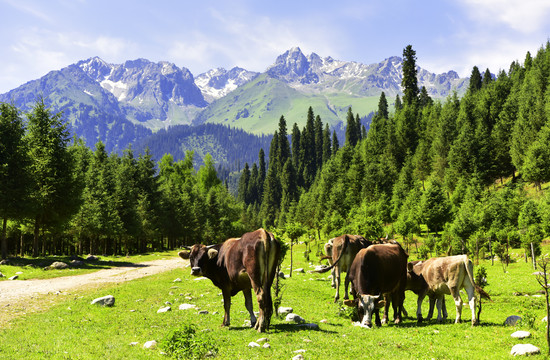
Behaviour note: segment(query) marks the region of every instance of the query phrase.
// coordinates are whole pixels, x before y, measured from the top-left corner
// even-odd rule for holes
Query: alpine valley
[[[341,133],[349,106],[365,120],[377,107],[379,96],[383,91],[390,100],[401,94],[402,58],[392,57],[371,65],[325,58],[313,53],[307,56],[296,46],[281,55],[262,74],[236,67],[228,71],[222,68],[214,69],[194,77],[190,71],[168,62],[154,63],[144,59],[131,60],[121,64],[110,64],[97,57],[83,60],[20,86],[0,96],[0,102],[11,102],[24,112],[29,111],[41,96],[53,112],[62,112],[74,135],[82,138],[90,147],[102,139],[108,151],[119,151],[131,145],[140,151],[148,145],[157,159],[165,153],[177,154],[175,158],[181,158],[186,150],[194,150],[200,161],[209,148],[217,164],[238,161],[228,153],[248,153],[239,162],[253,162],[257,157],[257,149],[246,151],[231,143],[238,139],[242,146],[268,149],[270,136],[277,128],[280,117],[284,116],[289,127],[296,122],[301,128],[305,125],[308,107],[312,107],[315,115],[320,115],[323,122]],[[432,99],[444,98],[454,91],[461,95],[468,87],[468,78],[460,78],[454,70],[440,75],[417,67],[419,87],[425,86]]]

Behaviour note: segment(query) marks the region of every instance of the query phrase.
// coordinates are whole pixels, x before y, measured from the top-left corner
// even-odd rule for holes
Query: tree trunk
[[[35,221],[34,231],[33,235],[34,235],[33,241],[33,245],[32,256],[34,257],[38,257],[39,253],[39,237],[40,225],[39,216],[36,216]]]
[[[21,230],[20,241],[20,256],[23,257],[24,255],[24,234]]]
[[[4,217],[3,220],[2,232],[1,243],[1,253],[2,259],[6,259],[7,257],[7,217]]]

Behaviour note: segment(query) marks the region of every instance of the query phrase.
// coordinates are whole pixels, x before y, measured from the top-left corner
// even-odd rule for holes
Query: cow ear
[[[384,307],[385,305],[385,300],[383,300],[379,301],[376,305],[376,309],[377,308],[379,309]]]
[[[407,270],[409,273],[413,272],[413,269],[414,265],[410,262],[408,262],[407,265]]]
[[[209,249],[208,251],[208,255],[209,259],[213,259],[214,258],[218,255],[218,251],[215,249]]]
[[[347,299],[343,301],[344,305],[348,306],[349,307],[356,307],[356,301],[354,300]]]
[[[190,252],[188,251],[181,251],[177,254],[183,259],[188,260],[190,255]]]

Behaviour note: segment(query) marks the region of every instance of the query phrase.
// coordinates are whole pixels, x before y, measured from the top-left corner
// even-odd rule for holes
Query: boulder
[[[279,307],[277,310],[278,315],[285,315],[293,312],[293,308],[289,307]]]
[[[521,316],[513,315],[511,316],[510,316],[505,320],[504,325],[513,326],[515,326],[516,325],[518,321],[522,320]]]
[[[99,257],[95,256],[90,254],[90,255],[87,256],[86,260],[92,262],[98,261],[99,259]]]
[[[11,277],[10,276],[9,280],[14,280],[18,279],[19,276],[17,275],[15,275]]]
[[[49,267],[49,269],[53,269],[58,270],[66,269],[70,266],[69,265],[63,262],[55,261],[57,262],[52,263]]]
[[[296,323],[301,324],[305,323],[305,320],[300,316],[294,313],[290,313],[286,315],[285,321],[292,322]]]
[[[258,343],[254,342],[250,342],[248,345],[248,347],[254,348],[256,347],[260,347],[260,345]]]
[[[511,337],[521,339],[527,338],[531,336],[531,333],[527,331],[517,331],[512,334],[511,333]]]
[[[518,344],[513,346],[511,351],[511,355],[517,356],[518,355],[527,355],[536,354],[540,353],[540,349],[537,347],[531,344]]]
[[[306,323],[298,325],[298,327],[303,328],[305,328],[311,330],[320,330],[319,325],[314,323]]]
[[[115,300],[114,296],[110,295],[109,295],[102,297],[92,300],[91,304],[96,304],[98,305],[111,307],[114,306],[115,302]]]
[[[157,342],[155,340],[151,340],[144,343],[143,348],[148,349],[155,349],[157,346]]]
[[[5,277],[0,271],[0,278]]]
[[[10,265],[10,260],[6,259],[2,259],[4,260],[0,260],[0,265]]]
[[[270,348],[271,347],[269,343],[265,343],[261,346],[264,348]]]
[[[166,306],[166,307],[161,308],[156,312],[159,313],[164,313],[168,312],[172,310],[170,306]]]
[[[299,354],[295,356],[291,359],[294,360],[304,360],[304,356],[301,354]]]
[[[294,270],[294,272],[301,273],[305,273],[305,272],[304,268],[298,268]]]
[[[84,263],[82,260],[78,260],[74,259],[76,260],[72,260],[70,264],[72,268],[73,267],[78,268],[84,267],[85,264]]]

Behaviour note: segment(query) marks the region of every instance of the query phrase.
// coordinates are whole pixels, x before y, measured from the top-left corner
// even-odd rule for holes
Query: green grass
[[[209,280],[198,281],[191,277],[188,267],[126,283],[72,294],[47,311],[27,315],[19,318],[0,331],[0,359],[166,359],[159,349],[153,350],[143,349],[143,344],[150,340],[160,341],[173,330],[185,325],[194,324],[199,332],[207,329],[209,337],[215,341],[219,350],[218,359],[251,359],[262,358],[289,359],[296,355],[294,351],[304,349],[305,359],[350,359],[355,358],[414,359],[449,358],[453,359],[508,358],[513,344],[530,343],[539,347],[544,354],[547,349],[542,320],[545,314],[543,297],[523,296],[537,294],[540,288],[534,277],[532,266],[521,259],[508,266],[506,274],[498,261],[493,267],[488,260],[481,263],[487,270],[489,283],[486,288],[494,302],[484,302],[480,326],[470,327],[470,310],[465,306],[462,316],[463,324],[454,324],[449,319],[446,324],[426,323],[418,326],[415,319],[407,318],[402,325],[385,325],[380,328],[366,329],[353,326],[350,319],[341,314],[342,305],[333,303],[334,293],[326,274],[293,274],[292,278],[285,280],[282,306],[289,306],[307,321],[319,325],[320,330],[307,330],[285,323],[284,319],[273,317],[270,333],[261,334],[242,325],[248,318],[242,294],[233,297],[230,328],[222,328],[223,308],[220,292]],[[510,314],[534,318],[533,329],[527,324],[509,327],[502,324]],[[91,299],[109,294],[115,295],[116,303],[113,308],[90,306]],[[304,258],[302,244],[295,247],[294,268],[310,269]],[[532,331],[532,337],[524,341],[511,339],[510,334],[519,329]],[[248,343],[267,336],[271,348],[247,348]],[[408,291],[405,306],[411,316],[415,312],[416,296]],[[177,310],[181,303],[196,304],[199,309],[208,310],[210,314],[200,315],[194,310]],[[448,295],[446,301],[450,319],[455,318],[455,305]],[[172,303],[172,312],[158,314],[157,310],[165,305],[166,300]],[[282,270],[288,272],[289,260],[288,255]],[[426,315],[428,305],[426,301],[422,309]],[[183,282],[172,282],[180,277]]]
[[[84,261],[85,265],[79,268],[72,268],[61,270],[44,270],[44,267],[48,266],[57,261],[64,262],[70,265],[72,259],[68,256],[57,256],[34,258],[14,258],[10,259],[10,265],[0,265],[0,271],[5,277],[0,277],[0,281],[9,281],[8,279],[17,274],[18,280],[41,279],[45,279],[73,275],[78,275],[115,267],[128,266],[134,263],[156,260],[178,256],[176,251],[163,252],[128,256],[99,256],[99,261],[92,262],[88,261]]]

